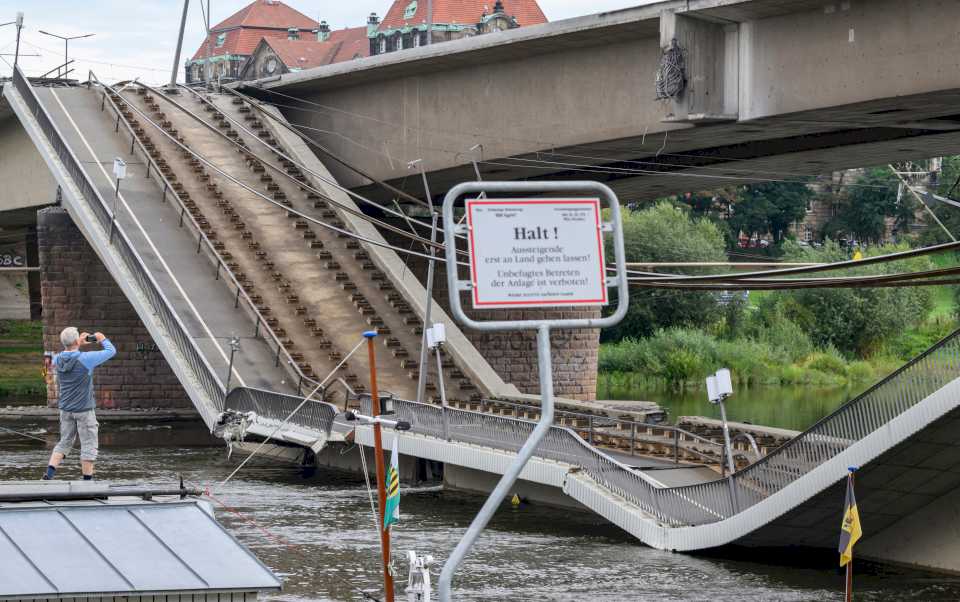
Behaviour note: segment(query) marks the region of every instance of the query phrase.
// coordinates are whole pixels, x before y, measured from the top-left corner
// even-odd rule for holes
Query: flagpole
[[[378,488],[379,510],[379,526],[381,541],[385,594],[386,602],[394,602],[394,586],[393,577],[390,570],[390,534],[389,529],[384,527],[386,514],[386,496],[385,473],[382,440],[381,424],[377,419],[381,413],[380,401],[377,386],[376,363],[376,357],[374,340],[377,335],[376,331],[368,331],[363,334],[367,339],[370,370],[371,392],[371,413],[374,420],[373,426],[375,449],[376,475]]]
[[[853,598],[853,557],[851,553],[850,559],[846,566],[846,577],[845,600],[847,602],[852,602]],[[850,467],[848,475],[848,488],[853,491],[856,467]]]

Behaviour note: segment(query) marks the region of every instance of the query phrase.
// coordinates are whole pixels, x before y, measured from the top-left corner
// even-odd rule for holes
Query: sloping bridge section
[[[326,366],[306,353],[298,356],[299,340],[283,334],[304,331],[321,342],[336,335],[315,335],[299,300],[284,304],[269,303],[258,275],[264,268],[244,261],[284,261],[303,247],[318,252],[337,245],[333,239],[303,236],[302,210],[282,202],[295,195],[312,203],[329,201],[312,198],[249,161],[241,148],[205,147],[209,139],[190,136],[198,128],[220,128],[246,148],[261,143],[222,123],[223,107],[211,109],[207,125],[175,121],[174,111],[137,89],[33,89],[19,71],[3,92],[62,188],[65,206],[131,301],[211,429],[225,408],[258,415],[249,432],[316,451],[342,441],[347,427],[332,404],[320,401],[303,404],[302,392]],[[528,482],[549,486],[656,548],[688,552],[727,545],[833,547],[847,465],[859,465],[858,498],[868,533],[861,547],[877,558],[960,571],[960,555],[947,530],[929,526],[929,520],[951,517],[960,481],[960,448],[954,435],[960,413],[960,336],[956,333],[805,432],[735,475],[680,487],[666,487],[656,472],[632,468],[622,457],[589,444],[572,428],[554,427],[520,478]],[[503,472],[535,425],[532,421],[397,399],[396,418],[410,422],[413,430],[399,435],[400,453],[495,475]],[[281,216],[296,245],[266,249],[253,225],[272,219],[237,201],[260,181],[288,213]],[[118,194],[109,167],[115,158],[138,150]],[[225,176],[220,165],[238,157],[250,174]],[[399,367],[397,383],[410,382],[401,360],[388,342],[387,362]],[[230,367],[228,338],[241,335],[243,351]],[[356,427],[356,442],[373,445],[369,427]],[[311,283],[291,280],[289,288],[295,294]],[[296,165],[278,165],[298,180]],[[478,371],[464,372],[464,380],[476,382]],[[351,368],[339,375],[346,390]],[[910,545],[890,546],[890,541],[909,541]],[[205,102],[182,96],[179,102]],[[243,120],[242,105],[234,105]]]

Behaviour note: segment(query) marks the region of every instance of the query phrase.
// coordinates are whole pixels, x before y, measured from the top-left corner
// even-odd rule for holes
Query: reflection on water
[[[593,515],[532,506],[502,508],[455,580],[457,601],[673,601],[821,601],[842,599],[843,574],[833,568],[798,568],[668,553],[647,548]],[[218,518],[284,580],[286,589],[273,600],[347,601],[363,599],[345,581],[375,593],[380,581],[379,551],[370,504],[362,479],[324,471],[306,479],[293,469],[250,465],[217,494],[218,499],[257,523],[253,525],[218,507]],[[189,447],[178,439],[185,435],[191,441],[198,429],[186,431],[178,424],[145,447],[104,447],[98,467],[100,478],[115,481],[170,485],[182,474],[189,482],[213,487],[229,473],[238,460],[227,462],[222,447]],[[424,487],[402,491],[402,520],[393,537],[398,555],[410,549],[432,554],[442,563],[482,504],[483,499]],[[894,569],[880,570],[858,564],[858,600],[960,600],[960,581]],[[41,444],[0,433],[0,480],[38,478],[49,453]],[[75,479],[79,472],[72,457],[59,474]],[[400,591],[406,576],[406,567],[398,564]],[[158,430],[140,430],[138,436],[151,437]],[[289,541],[292,548],[277,542],[276,537]]]
[[[847,388],[843,387],[821,388],[805,386],[769,386],[735,387],[735,393],[726,403],[729,420],[796,430],[804,430],[865,389],[864,385],[859,387]],[[678,391],[656,386],[639,377],[609,378],[601,377],[598,389],[598,398],[616,400],[644,400],[656,402],[668,411],[671,422],[681,416],[704,416],[719,419],[719,408],[707,402],[706,389],[690,388]]]

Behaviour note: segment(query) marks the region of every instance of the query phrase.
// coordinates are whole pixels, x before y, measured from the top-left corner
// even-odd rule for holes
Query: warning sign
[[[606,305],[608,301],[599,199],[471,199],[466,202],[469,236],[473,306],[479,309],[584,305]]]

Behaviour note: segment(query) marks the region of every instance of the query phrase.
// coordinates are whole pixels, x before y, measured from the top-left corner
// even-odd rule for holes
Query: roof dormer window
[[[412,19],[415,15],[417,10],[417,0],[412,0],[407,6],[404,13],[404,20],[408,20]]]
[[[226,34],[225,33],[221,33],[217,35],[216,42],[216,47],[222,47],[225,43],[226,38]]]
[[[290,27],[288,30],[288,40],[296,40],[300,39],[300,33],[298,28],[294,27]]]

